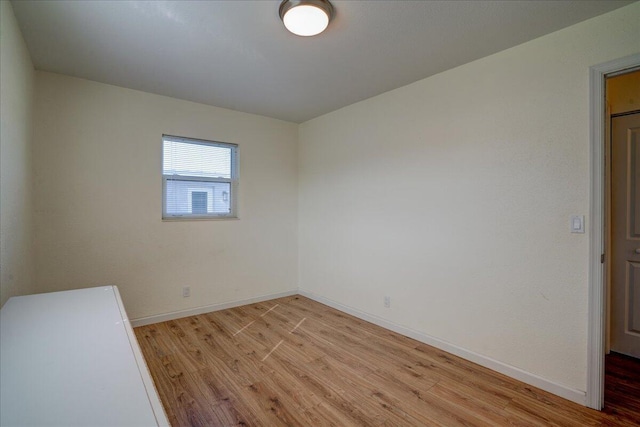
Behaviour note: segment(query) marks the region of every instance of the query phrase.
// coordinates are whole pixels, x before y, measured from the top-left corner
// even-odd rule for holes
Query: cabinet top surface
[[[0,425],[92,425],[145,426],[157,424],[147,394],[125,325],[128,320],[117,295],[117,288],[111,286],[15,297],[9,299],[0,311]]]

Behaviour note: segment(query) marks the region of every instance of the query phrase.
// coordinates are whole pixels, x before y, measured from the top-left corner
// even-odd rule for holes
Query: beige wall
[[[11,296],[33,293],[32,210],[32,184],[31,151],[34,71],[30,56],[16,22],[11,5],[8,1],[0,1],[0,208],[0,307]]]
[[[569,219],[572,214],[585,215],[589,230],[589,66],[640,52],[640,2],[516,47],[342,109],[300,125],[299,167],[300,289],[527,372],[568,389],[586,391],[586,379],[589,234],[570,234]],[[383,308],[383,296],[391,296],[391,309]]]
[[[34,148],[35,184],[36,279],[39,291],[51,291],[111,284],[118,285],[130,317],[137,318],[297,289],[297,125],[285,122],[45,72],[37,72]],[[163,133],[239,144],[239,220],[161,221],[161,137]],[[182,286],[191,286],[191,298],[181,298]]]

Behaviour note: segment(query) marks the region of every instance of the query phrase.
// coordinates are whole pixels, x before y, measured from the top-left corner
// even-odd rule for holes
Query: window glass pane
[[[212,145],[175,141],[165,138],[163,140],[163,175],[179,175],[216,178],[224,178],[231,179],[231,148]]]
[[[236,218],[235,192],[238,178],[236,169],[237,161],[237,145],[219,142],[200,140],[168,135],[163,135],[163,181],[164,197],[163,218],[222,216]]]
[[[174,215],[199,215],[222,214],[229,214],[231,205],[230,194],[231,187],[230,183],[226,183],[205,181],[196,181],[175,179],[169,178],[166,183],[165,209],[167,214]]]

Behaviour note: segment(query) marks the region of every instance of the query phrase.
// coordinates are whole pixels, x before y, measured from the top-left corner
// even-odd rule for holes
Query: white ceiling
[[[332,1],[337,13],[326,32],[313,38],[298,37],[286,32],[278,15],[279,0],[237,1],[14,1],[12,5],[36,68],[134,89],[295,122],[302,122],[353,103],[494,53],[628,4],[634,1],[354,1]]]

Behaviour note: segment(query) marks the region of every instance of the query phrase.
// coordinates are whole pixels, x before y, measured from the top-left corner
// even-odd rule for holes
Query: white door
[[[640,112],[612,118],[611,127],[612,159],[612,269],[612,283],[611,294],[612,300],[611,349],[616,352],[640,358]]]

